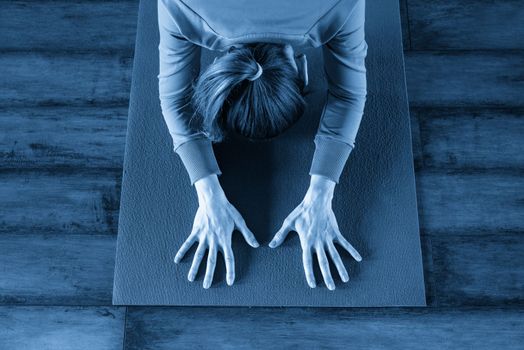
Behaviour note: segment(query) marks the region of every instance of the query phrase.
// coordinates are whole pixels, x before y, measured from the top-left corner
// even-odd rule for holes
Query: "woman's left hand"
[[[337,269],[343,282],[347,282],[349,278],[347,271],[333,243],[338,243],[352,255],[354,259],[360,262],[362,258],[355,248],[344,238],[339,229],[336,218],[332,209],[332,200],[335,182],[318,175],[312,175],[310,186],[303,200],[287,217],[269,245],[273,249],[283,243],[289,231],[296,231],[300,239],[302,250],[302,257],[306,280],[311,288],[315,288],[316,284],[312,264],[312,249],[316,253],[321,272],[326,286],[331,290],[336,289],[330,270],[325,250],[327,250]]]

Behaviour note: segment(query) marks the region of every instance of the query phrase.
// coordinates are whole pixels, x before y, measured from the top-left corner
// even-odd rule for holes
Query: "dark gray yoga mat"
[[[202,288],[204,262],[195,282],[191,283],[186,280],[195,246],[178,266],[173,261],[174,255],[191,230],[198,204],[196,193],[178,156],[172,150],[172,142],[161,113],[158,96],[158,38],[156,0],[142,0],[140,4],[125,155],[114,282],[113,303],[119,305],[220,305],[243,306],[345,306],[356,307],[389,306],[425,306],[425,299],[408,105],[405,81],[398,0],[367,0],[366,17],[366,40],[369,46],[366,64],[368,75],[368,100],[356,144],[335,191],[333,206],[341,231],[363,256],[363,261],[358,263],[340,249],[341,254],[350,275],[350,282],[343,284],[332,266],[337,288],[333,293],[327,289],[316,265],[317,289],[310,289],[305,280],[298,237],[293,231],[280,248],[270,249],[267,245],[286,217],[301,201],[307,189],[310,178],[308,174],[314,149],[313,140],[318,124],[326,90],[320,49],[300,49],[308,57],[310,86],[315,90],[309,101],[309,108],[298,124],[270,143],[248,143],[235,138],[213,146],[222,172],[220,181],[228,198],[242,214],[262,245],[259,249],[250,248],[237,231],[234,235],[233,246],[236,259],[237,278],[232,288],[226,285],[224,264],[220,256],[212,287],[208,291]],[[216,53],[203,48],[202,69],[213,60]]]

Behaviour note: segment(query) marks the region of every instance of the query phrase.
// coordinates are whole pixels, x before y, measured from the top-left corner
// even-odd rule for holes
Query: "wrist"
[[[315,197],[316,198],[320,197],[321,198],[328,199],[330,200],[333,196],[336,183],[332,180],[324,176],[320,175],[312,174],[311,176],[310,183],[307,194]]]
[[[217,174],[212,174],[202,178],[198,180],[194,183],[197,193],[199,202],[201,204],[207,202],[211,200],[215,201],[217,200],[226,199],[225,194],[218,180]]]

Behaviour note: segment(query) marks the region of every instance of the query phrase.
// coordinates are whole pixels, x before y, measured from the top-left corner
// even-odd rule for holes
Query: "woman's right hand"
[[[230,286],[234,283],[235,275],[235,267],[234,256],[231,245],[232,234],[235,228],[241,232],[249,245],[255,248],[259,247],[257,240],[238,211],[227,199],[218,181],[217,175],[213,174],[195,182],[195,187],[198,195],[199,207],[196,213],[192,231],[177,253],[173,261],[178,264],[194,243],[198,241],[198,247],[195,253],[188,275],[188,281],[194,281],[197,272],[206,250],[209,250],[208,254],[206,271],[203,283],[203,287],[207,289],[211,286],[217,260],[217,252],[221,251],[225,261],[226,269],[226,282]]]

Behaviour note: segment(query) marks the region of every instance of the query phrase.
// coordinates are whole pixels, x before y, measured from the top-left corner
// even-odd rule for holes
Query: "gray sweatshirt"
[[[173,140],[174,150],[180,157],[188,173],[192,185],[199,179],[211,174],[222,174],[213,151],[211,141],[200,131],[193,129],[189,122],[194,112],[188,102],[192,92],[192,81],[199,75],[201,46],[211,50],[225,51],[235,44],[262,42],[286,43],[296,47],[321,47],[324,60],[324,70],[328,85],[326,102],[323,108],[318,130],[314,138],[315,148],[309,174],[322,175],[338,183],[342,171],[353,148],[363,114],[367,91],[365,59],[368,47],[365,38],[365,0],[158,0],[159,50],[159,96],[163,116]]]

